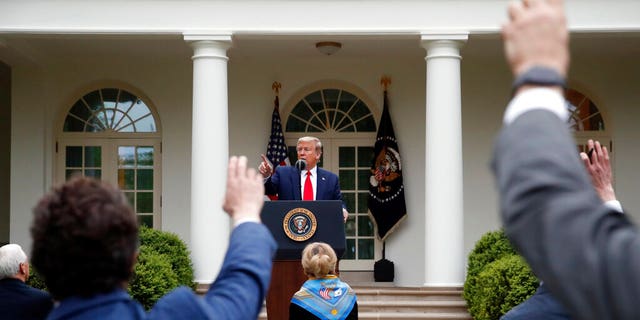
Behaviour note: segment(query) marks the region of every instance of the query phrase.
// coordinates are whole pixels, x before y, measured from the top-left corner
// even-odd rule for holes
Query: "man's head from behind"
[[[29,266],[27,256],[20,246],[16,244],[8,244],[0,247],[0,279],[7,278],[14,278],[22,281],[26,281],[29,275]]]
[[[34,218],[31,230],[33,240],[32,263],[45,279],[46,284],[54,298],[61,299],[74,295],[89,296],[93,294],[108,292],[115,288],[124,286],[131,276],[138,242],[138,227],[135,214],[120,191],[98,180],[80,177],[71,180],[55,188],[41,199],[34,209]]]

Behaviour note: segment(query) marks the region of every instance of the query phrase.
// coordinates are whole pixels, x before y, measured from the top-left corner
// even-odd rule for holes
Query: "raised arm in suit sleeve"
[[[534,110],[524,112],[505,125],[497,140],[492,164],[501,196],[500,205],[506,233],[537,274],[576,319],[637,319],[640,313],[637,303],[640,292],[640,238],[637,229],[626,217],[604,205],[594,190],[584,168],[576,154],[576,148],[567,126],[556,114],[547,110]]]

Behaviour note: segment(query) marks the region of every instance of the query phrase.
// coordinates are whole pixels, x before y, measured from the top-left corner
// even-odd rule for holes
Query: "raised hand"
[[[264,189],[262,177],[252,168],[247,168],[247,159],[244,155],[240,157],[232,156],[229,161],[227,180],[226,191],[223,207],[224,211],[228,213],[235,222],[242,220],[260,221],[260,214],[263,204],[263,199]]]
[[[263,154],[261,154],[262,161],[258,168],[259,171],[265,179],[271,176],[273,172],[273,169],[269,163],[269,162],[265,155]]]

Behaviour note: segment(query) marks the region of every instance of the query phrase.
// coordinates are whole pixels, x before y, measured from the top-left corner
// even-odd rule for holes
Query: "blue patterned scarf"
[[[307,280],[293,297],[291,302],[303,308],[321,319],[346,319],[356,303],[356,298],[355,293],[351,287],[335,276],[328,276],[327,278],[321,279]]]

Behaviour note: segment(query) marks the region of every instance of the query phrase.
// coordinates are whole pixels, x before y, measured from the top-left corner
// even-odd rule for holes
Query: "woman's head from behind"
[[[321,242],[315,242],[306,246],[302,253],[302,263],[303,269],[306,275],[313,278],[323,278],[330,274],[335,274],[335,269],[337,261],[337,257],[335,251],[328,244]]]

